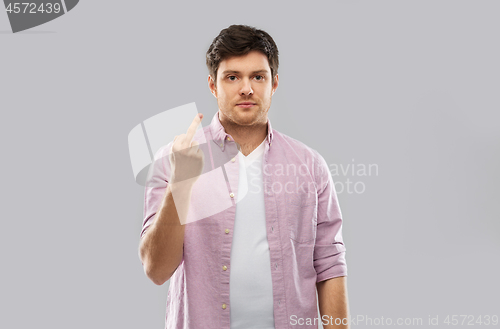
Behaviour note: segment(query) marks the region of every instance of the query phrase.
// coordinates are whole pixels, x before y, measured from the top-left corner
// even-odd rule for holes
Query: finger
[[[182,147],[183,141],[185,137],[185,134],[183,134],[175,136],[174,141],[173,139],[172,145],[173,149],[178,150],[180,146],[181,147]]]
[[[186,137],[189,144],[191,142],[199,125],[200,124],[203,117],[204,116],[200,113],[196,115],[187,131]]]
[[[196,152],[197,151],[199,147],[199,143],[195,140],[194,140],[191,142],[191,146],[192,150]]]
[[[175,143],[176,138],[177,140],[178,135],[176,135],[173,140],[170,147],[170,154],[174,153],[173,152],[173,150]]]

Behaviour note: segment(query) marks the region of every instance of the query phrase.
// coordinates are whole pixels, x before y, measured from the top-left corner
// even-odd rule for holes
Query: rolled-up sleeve
[[[170,176],[170,163],[168,157],[169,151],[172,143],[171,143],[162,147],[157,151],[154,157],[154,161],[150,167],[147,180],[145,185],[144,200],[143,222],[141,234],[141,239],[147,230],[154,221],[158,210],[163,201]]]
[[[335,189],[334,183],[325,160],[318,154],[315,171],[316,181],[318,189],[318,209],[316,239],[313,259],[314,265],[317,275],[317,283],[334,277],[347,276],[347,267],[345,257],[345,253],[346,249],[343,241],[342,232],[342,216]]]

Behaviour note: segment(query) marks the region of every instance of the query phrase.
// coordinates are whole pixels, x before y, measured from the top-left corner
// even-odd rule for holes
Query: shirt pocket
[[[317,203],[306,203],[302,202],[298,203],[289,202],[286,206],[288,228],[291,239],[299,243],[307,243],[315,240],[317,219]]]

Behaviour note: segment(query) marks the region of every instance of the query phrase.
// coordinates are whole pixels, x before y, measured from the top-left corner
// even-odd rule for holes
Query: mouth
[[[237,104],[236,105],[236,106],[244,108],[248,108],[253,106],[257,104],[256,103],[250,102],[242,102]]]

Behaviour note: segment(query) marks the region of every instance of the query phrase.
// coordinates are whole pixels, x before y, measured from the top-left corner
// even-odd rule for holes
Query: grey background
[[[143,188],[135,183],[128,154],[127,135],[134,126],[159,112],[194,101],[205,116],[202,125],[207,125],[218,107],[208,89],[204,53],[219,30],[233,23],[254,25],[271,33],[280,50],[279,86],[269,114],[274,128],[318,150],[330,164],[378,164],[378,175],[350,178],[365,183],[366,191],[361,194],[340,193],[349,274],[348,281],[351,314],[376,318],[421,317],[425,324],[429,316],[463,315],[499,315],[499,258],[500,244],[498,199],[500,156],[499,85],[499,3],[495,1],[363,1],[251,2],[217,1],[188,3],[161,1],[84,1],[60,18],[28,31],[12,35],[5,11],[0,13],[0,105],[2,112],[1,252],[2,266],[0,328],[163,328],[167,286],[157,287],[145,277],[137,252],[142,221]],[[335,180],[344,181],[351,176],[334,176]]]

